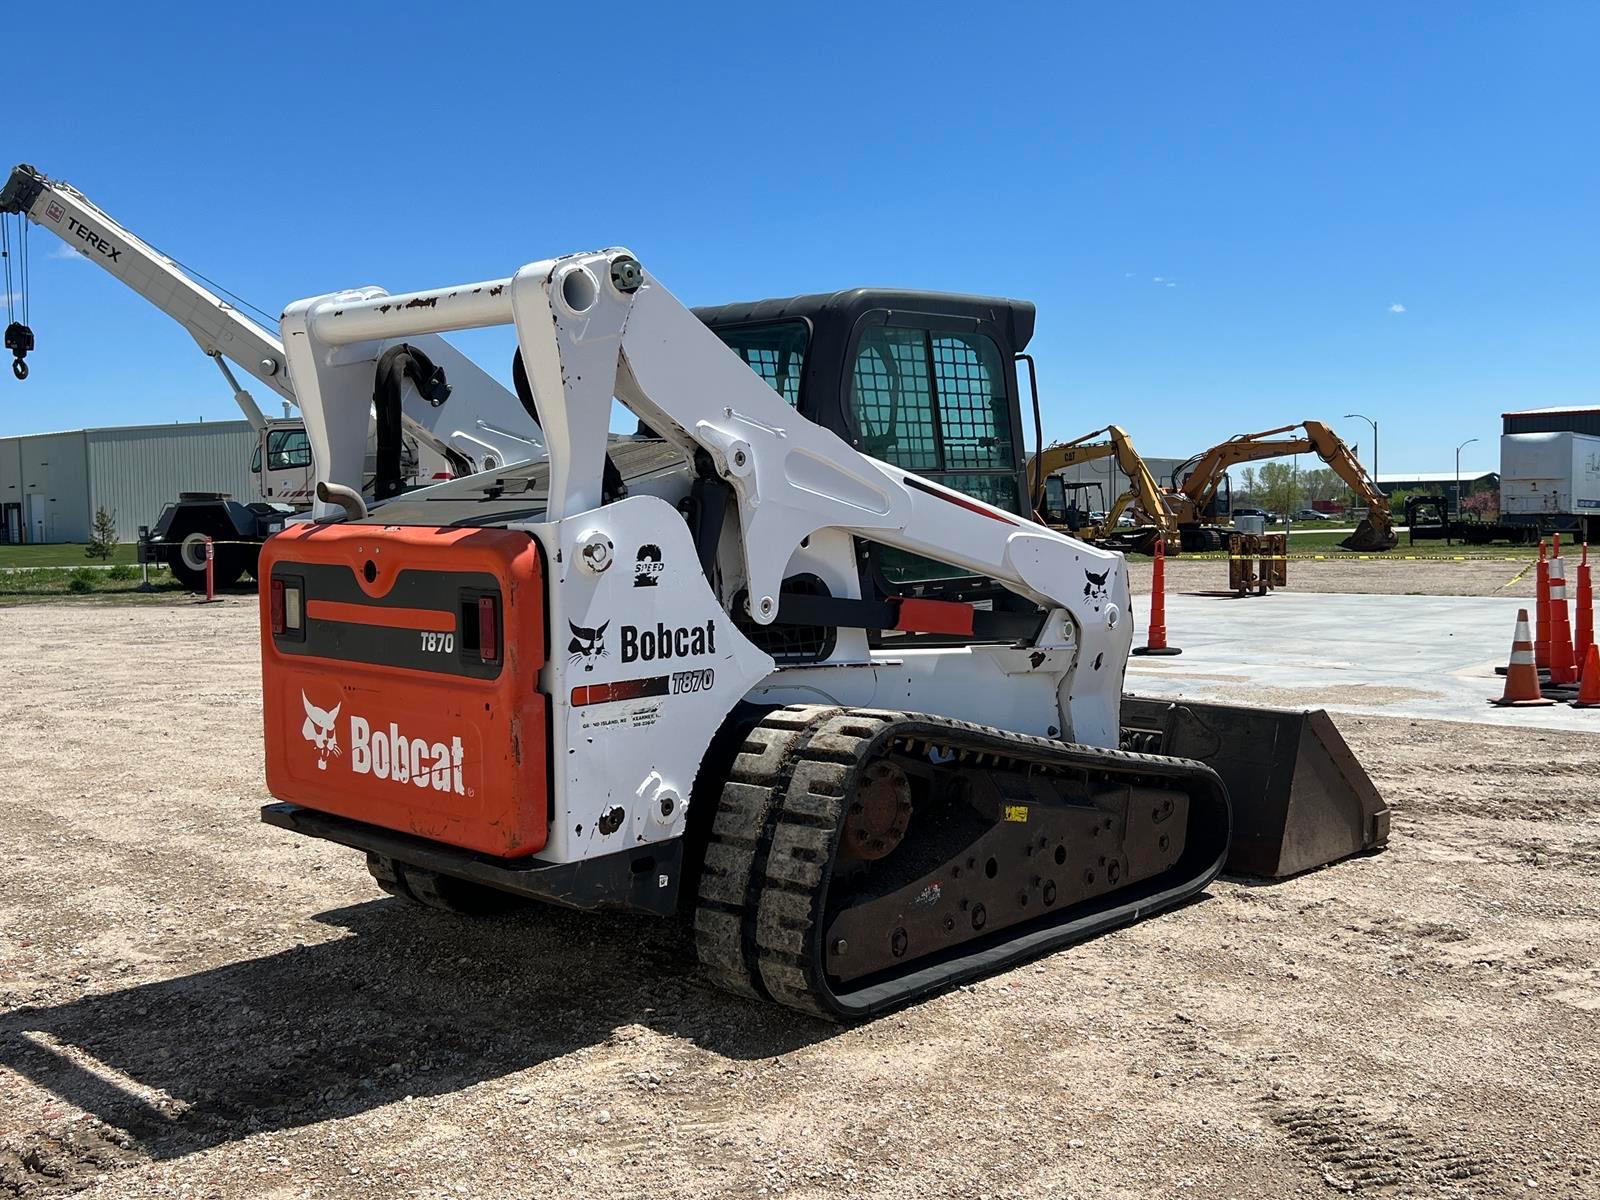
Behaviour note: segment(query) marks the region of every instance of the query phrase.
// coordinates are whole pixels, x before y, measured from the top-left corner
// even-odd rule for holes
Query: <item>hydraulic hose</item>
[[[373,401],[376,418],[376,457],[374,487],[374,499],[381,501],[399,494],[404,488],[404,478],[401,470],[403,393],[405,379],[410,379],[422,397],[435,408],[444,403],[451,391],[443,369],[436,366],[426,354],[408,344],[402,343],[391,347],[379,357],[375,373]]]

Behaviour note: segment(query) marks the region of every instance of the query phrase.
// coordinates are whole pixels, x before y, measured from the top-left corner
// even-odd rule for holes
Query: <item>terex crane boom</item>
[[[1238,435],[1191,458],[1173,473],[1173,486],[1162,491],[1179,527],[1185,549],[1207,549],[1217,537],[1217,531],[1207,518],[1214,510],[1217,494],[1229,468],[1240,463],[1315,452],[1367,505],[1368,515],[1341,545],[1351,550],[1386,551],[1399,544],[1392,526],[1389,502],[1342,439],[1321,421],[1309,420],[1265,431]],[[1303,437],[1275,438],[1298,429],[1304,429]]]
[[[1307,737],[1259,738],[1238,711],[1193,704],[1125,730],[1122,688],[1132,629],[1126,561],[850,445],[852,439],[955,480],[990,466],[1003,489],[1019,415],[1014,359],[1032,326],[1032,306],[1005,300],[865,291],[755,303],[734,314],[687,310],[624,248],[529,263],[503,281],[405,294],[337,293],[290,304],[281,327],[319,473],[315,519],[270,538],[262,553],[261,626],[269,823],[362,850],[379,885],[401,898],[459,911],[511,892],[580,907],[693,912],[698,956],[714,982],[828,1018],[857,1018],[1181,902],[1212,880],[1230,852],[1230,799],[1216,773],[1182,756],[1188,720],[1224,774],[1243,768],[1239,822],[1257,850],[1316,848],[1322,862],[1382,840],[1378,813],[1347,793],[1353,761],[1319,769],[1314,797],[1288,786]],[[513,324],[521,379],[542,417],[548,460],[438,484],[369,508],[359,492],[375,348],[398,338]],[[659,439],[607,443],[612,398],[629,408]],[[923,574],[950,591],[904,582],[908,563],[928,564]],[[1120,752],[1125,736],[1157,754]],[[898,554],[898,584],[878,554]]]
[[[1030,476],[1034,508],[1046,524],[1094,543],[1126,546],[1142,553],[1153,553],[1155,540],[1164,538],[1170,550],[1176,553],[1178,526],[1150,470],[1124,430],[1115,424],[1065,443],[1055,443],[1034,457]],[[1130,482],[1130,487],[1116,497],[1099,523],[1090,519],[1078,507],[1066,504],[1064,485],[1055,473],[1067,467],[1111,457]],[[1125,534],[1118,534],[1118,519],[1131,503],[1146,523]],[[1106,434],[1106,441],[1090,440]]]
[[[254,544],[281,526],[287,515],[310,504],[310,462],[301,420],[267,418],[227,365],[229,360],[291,405],[297,398],[280,338],[195,279],[190,271],[131,232],[70,185],[24,164],[15,167],[0,191],[0,218],[14,213],[51,232],[179,323],[216,363],[240,409],[258,436],[258,497],[247,505],[216,494],[192,495],[167,509],[155,529],[176,574],[191,586],[203,579],[205,536],[236,543],[218,552],[219,578],[228,583],[255,564]],[[424,473],[466,474],[538,456],[538,428],[515,396],[439,337],[412,340],[413,353],[395,352],[383,391],[399,395],[397,404],[380,396],[376,460],[364,484],[368,491],[394,492],[404,476],[402,432],[419,454]],[[32,330],[14,326],[6,336],[19,380],[27,377],[25,354],[34,347]],[[376,347],[378,357],[392,346]]]

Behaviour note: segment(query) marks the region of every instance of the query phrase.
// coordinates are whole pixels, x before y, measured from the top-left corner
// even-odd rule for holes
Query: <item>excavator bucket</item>
[[[1214,769],[1227,786],[1233,813],[1233,832],[1225,868],[1230,873],[1280,879],[1387,845],[1390,810],[1324,709],[1295,710],[1124,695],[1122,717],[1123,747],[1130,750],[1194,759]]]
[[[1391,528],[1380,532],[1369,519],[1364,518],[1359,523],[1354,532],[1348,537],[1339,543],[1341,547],[1355,551],[1385,551],[1393,549],[1398,545],[1398,537]]]

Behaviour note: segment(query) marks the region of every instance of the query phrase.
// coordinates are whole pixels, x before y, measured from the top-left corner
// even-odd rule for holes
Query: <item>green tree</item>
[[[1249,506],[1256,506],[1256,496],[1259,486],[1259,482],[1256,469],[1252,466],[1245,466],[1240,473],[1240,485],[1234,495],[1234,503]]]
[[[1284,515],[1292,515],[1300,506],[1301,488],[1297,472],[1292,465],[1279,462],[1267,462],[1262,465],[1259,472],[1259,497],[1269,511]]]
[[[1346,485],[1331,468],[1324,467],[1301,472],[1299,479],[1301,489],[1307,506],[1314,501],[1321,501],[1338,499],[1348,490]]]
[[[108,560],[114,555],[118,544],[115,513],[102,506],[97,509],[94,519],[91,539],[86,549],[86,557]]]

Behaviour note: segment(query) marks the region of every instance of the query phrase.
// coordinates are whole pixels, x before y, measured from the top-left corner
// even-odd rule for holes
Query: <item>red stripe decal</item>
[[[908,486],[977,514],[1002,523],[1017,525],[1017,521],[1011,517],[988,506],[954,493],[936,489],[913,477],[904,477],[904,483]]]
[[[332,621],[344,623],[435,632],[453,632],[457,627],[454,613],[438,610],[380,606],[312,599],[306,602],[306,614],[309,619]]]

